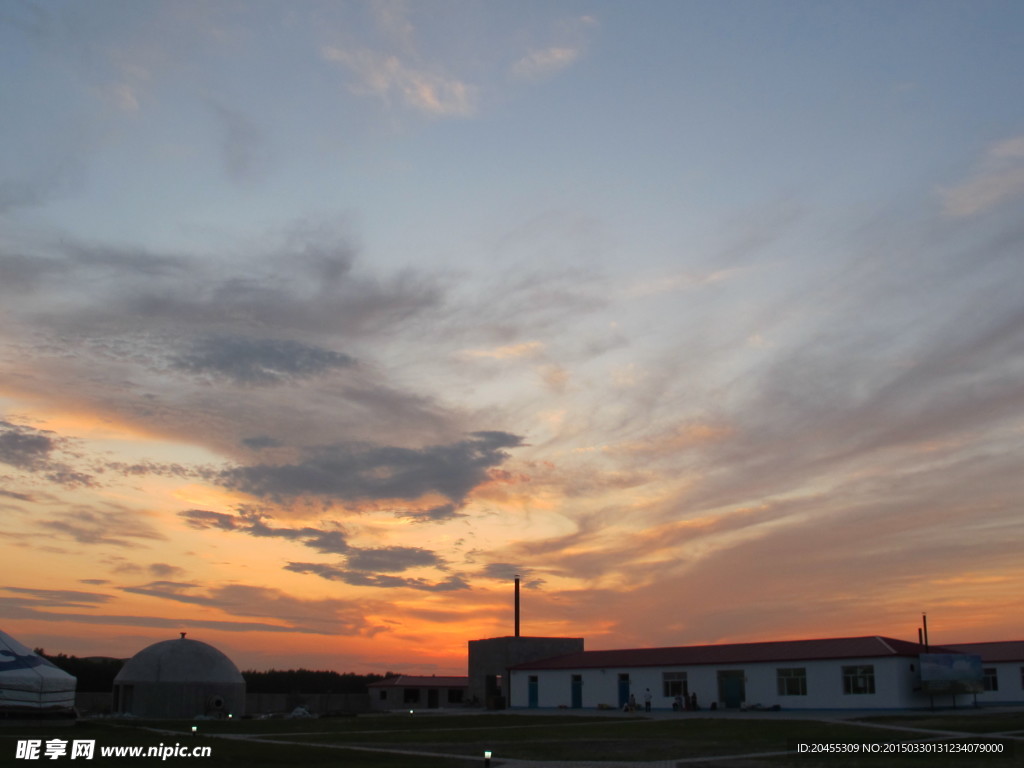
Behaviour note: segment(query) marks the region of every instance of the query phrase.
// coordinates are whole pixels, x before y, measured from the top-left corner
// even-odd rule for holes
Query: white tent
[[[74,709],[76,678],[60,669],[50,662],[24,646],[5,632],[0,631],[0,717],[20,713],[36,714],[70,712]]]

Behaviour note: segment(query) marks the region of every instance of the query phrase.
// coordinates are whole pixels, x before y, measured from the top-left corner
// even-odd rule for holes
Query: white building
[[[762,706],[789,709],[897,709],[936,706],[971,706],[976,694],[980,703],[984,694],[962,693],[931,697],[922,690],[919,657],[925,650],[920,644],[876,636],[720,645],[579,652],[518,665],[510,670],[510,706],[518,708],[622,708],[633,695],[642,709],[649,690],[653,709],[673,709],[673,704],[695,695],[700,709]],[[940,654],[975,653],[979,651],[931,647],[930,652]],[[1021,698],[1018,678],[1017,699]]]
[[[949,645],[949,648],[956,652],[981,656],[983,671],[983,691],[977,694],[978,704],[1024,704],[1024,641],[1007,641]]]

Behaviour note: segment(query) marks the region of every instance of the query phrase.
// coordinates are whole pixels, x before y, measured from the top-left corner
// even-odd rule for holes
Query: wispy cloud
[[[475,112],[476,87],[437,71],[408,64],[396,55],[365,49],[352,50],[335,46],[325,46],[321,52],[325,60],[344,65],[356,77],[351,89],[358,94],[375,95],[387,101],[396,100],[403,105],[429,115],[440,117],[469,117]]]
[[[535,78],[548,75],[569,66],[580,57],[580,50],[567,47],[552,47],[547,49],[531,51],[513,64],[510,71],[514,76],[524,78]]]
[[[56,535],[69,538],[80,544],[93,545],[111,545],[124,548],[137,547],[148,541],[160,541],[166,538],[151,521],[146,519],[146,515],[138,510],[110,502],[105,502],[90,506],[80,504],[37,521],[36,525]]]
[[[463,354],[468,357],[502,359],[529,357],[535,356],[543,352],[544,344],[539,341],[529,341],[487,349],[480,349],[466,350]]]
[[[363,615],[367,606],[350,600],[332,599],[304,599],[291,596],[278,589],[238,584],[208,587],[186,582],[156,581],[144,585],[121,588],[123,592],[191,605],[199,605],[220,610],[231,616],[260,618],[273,620],[272,624],[254,625],[254,629],[271,627],[271,631],[291,631],[303,633],[326,634],[347,636],[364,635],[372,636],[382,629],[369,623]],[[192,622],[180,622],[185,625]]]
[[[248,184],[260,180],[265,176],[269,163],[269,151],[267,142],[257,124],[240,110],[229,107],[215,101],[210,101],[210,106],[222,132],[221,154],[226,175],[232,182]]]
[[[953,186],[939,189],[945,214],[952,217],[969,217],[994,208],[1009,200],[1024,196],[1024,136],[1018,136],[998,142],[990,147],[976,169],[967,179]]]
[[[108,602],[112,599],[111,595],[103,593],[87,592],[72,590],[55,590],[6,586],[3,590],[26,598],[33,605],[64,608],[73,607],[91,607]]]

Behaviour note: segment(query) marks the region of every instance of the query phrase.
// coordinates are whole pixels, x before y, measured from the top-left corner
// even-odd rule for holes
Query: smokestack
[[[927,622],[927,618],[926,613],[922,613],[923,625],[923,634],[924,644],[926,652],[929,650],[929,643]]]
[[[515,596],[514,601],[514,621],[515,637],[520,637],[520,577],[517,573],[515,576],[515,585],[514,592]]]

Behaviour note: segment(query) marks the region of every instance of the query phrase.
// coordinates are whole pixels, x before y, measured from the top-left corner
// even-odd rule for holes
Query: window
[[[460,688],[448,688],[447,700],[449,704],[461,704],[464,700],[464,689]]]
[[[983,668],[983,691],[998,691],[998,676],[996,668]]]
[[[875,686],[874,669],[873,665],[858,665],[856,666],[842,666],[843,682],[843,690],[844,694],[875,694]]]
[[[387,693],[386,689],[381,689],[379,692],[379,700],[382,701],[386,701],[387,699]]]
[[[781,696],[807,696],[807,689],[806,668],[777,668],[777,676],[778,694]]]
[[[405,704],[418,703],[420,700],[420,689],[416,688],[404,688],[403,701]]]
[[[663,696],[667,697],[686,696],[688,693],[687,672],[663,672]]]

